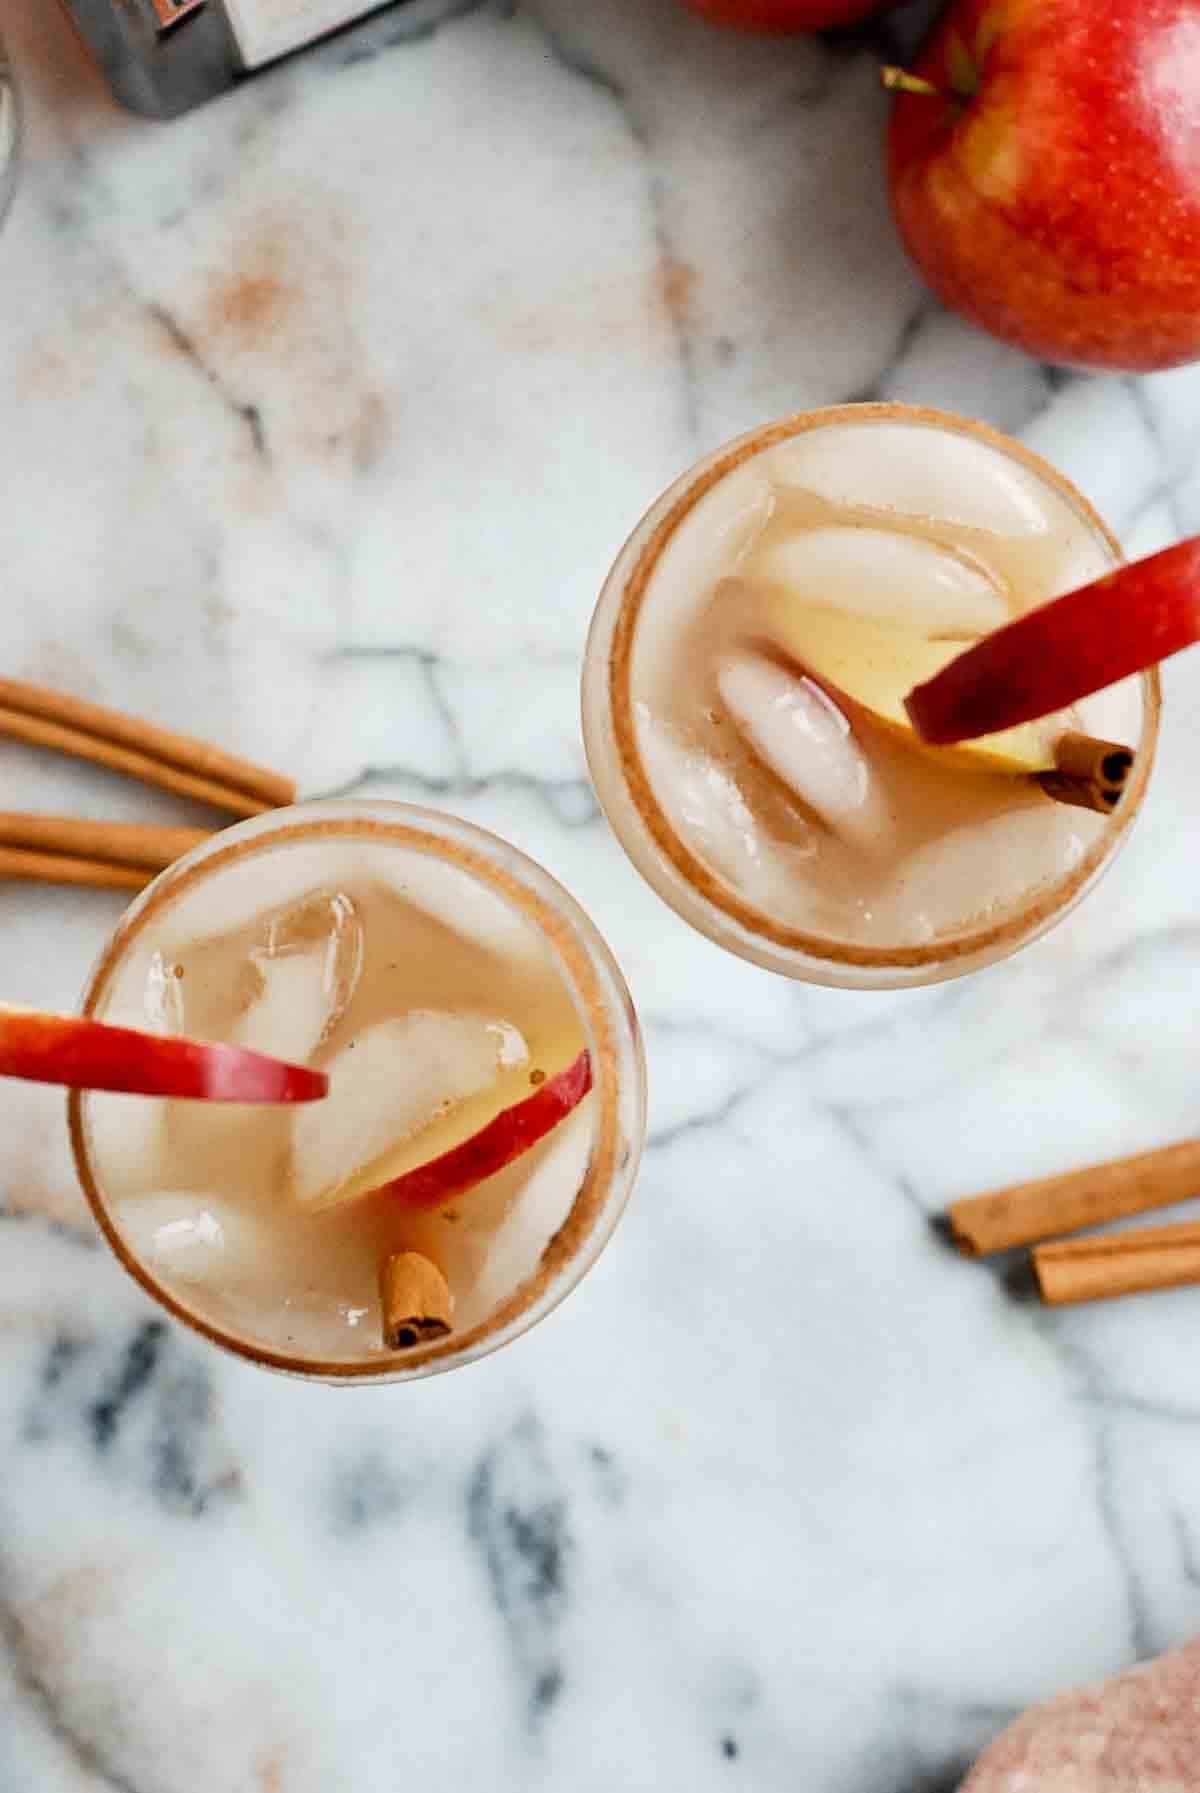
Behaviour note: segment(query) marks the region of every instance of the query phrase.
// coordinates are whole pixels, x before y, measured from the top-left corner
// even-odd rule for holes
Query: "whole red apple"
[[[1136,371],[1168,367],[1200,358],[1200,0],[957,0],[936,26],[912,70],[918,91],[900,91],[890,123],[889,154],[892,201],[902,237],[916,262],[945,302],[1000,337],[1047,361]]]
[[[784,33],[816,31],[855,23],[895,0],[688,0],[688,4],[696,11],[717,23],[748,31]]]

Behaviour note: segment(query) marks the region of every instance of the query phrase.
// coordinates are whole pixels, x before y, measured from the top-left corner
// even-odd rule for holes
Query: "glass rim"
[[[268,812],[215,834],[157,876],[124,912],[89,973],[79,1013],[94,1016],[129,948],[171,903],[215,873],[276,845],[327,839],[378,839],[453,861],[516,908],[546,939],[575,1002],[591,1052],[596,1112],[587,1167],[568,1214],[544,1248],[535,1271],[504,1301],[468,1330],[404,1350],[361,1359],[328,1358],[278,1349],[207,1318],[166,1284],[132,1251],[113,1218],[90,1151],[86,1091],[68,1091],[68,1130],[77,1176],[93,1217],[122,1268],[168,1313],[215,1345],[259,1366],[300,1378],[344,1384],[411,1381],[474,1362],[514,1340],[551,1312],[583,1278],[608,1243],[632,1190],[644,1141],[646,1106],[644,1058],[637,1016],[622,973],[606,942],[579,903],[549,871],[503,838],[449,813],[396,800],[320,799]],[[625,1098],[633,1090],[633,1127],[626,1125]]]
[[[661,555],[695,506],[731,472],[766,450],[820,427],[898,422],[964,435],[1020,462],[1067,501],[1121,565],[1125,557],[1116,537],[1093,506],[1066,475],[1016,439],[973,418],[894,400],[836,405],[793,414],[745,432],[693,464],[646,510],[621,549],[604,584],[589,630],[583,670],[583,730],[590,769],[608,821],[638,870],[681,917],[724,948],[785,975],[843,986],[857,974],[896,974],[897,982],[936,981],[993,961],[1037,937],[1068,911],[1115,856],[1141,810],[1155,757],[1160,725],[1161,687],[1157,667],[1139,673],[1143,712],[1134,771],[1116,811],[1077,865],[997,920],[931,941],[891,947],[858,944],[782,922],[748,901],[706,865],[679,833],[659,799],[641,753],[634,716],[632,669],[636,632]],[[628,801],[633,822],[605,801],[602,762],[609,747],[613,774]],[[603,739],[590,714],[594,692],[611,731],[611,743]],[[646,867],[645,845],[665,877],[654,877]]]

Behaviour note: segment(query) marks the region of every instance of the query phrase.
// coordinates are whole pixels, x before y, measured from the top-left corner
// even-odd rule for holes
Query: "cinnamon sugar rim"
[[[173,1317],[232,1353],[280,1372],[329,1381],[397,1380],[476,1358],[514,1337],[552,1309],[575,1284],[566,1282],[555,1296],[554,1283],[595,1237],[614,1186],[639,1155],[639,1141],[622,1142],[620,1117],[621,1053],[631,1045],[640,1062],[640,1038],[633,1009],[608,948],[581,909],[578,913],[595,938],[587,944],[581,926],[484,851],[487,842],[527,865],[571,908],[579,906],[549,873],[497,836],[466,822],[412,805],[396,804],[397,809],[452,825],[482,843],[479,848],[408,823],[379,821],[366,816],[317,819],[270,829],[265,816],[240,825],[253,831],[249,838],[216,849],[203,844],[162,874],[125,912],[93,971],[81,1004],[81,1014],[92,1017],[109,990],[115,972],[133,943],[178,897],[210,875],[259,852],[287,844],[324,839],[376,840],[448,859],[490,887],[534,924],[551,945],[561,975],[576,998],[591,1054],[596,1113],[587,1168],[568,1215],[543,1250],[537,1271],[476,1326],[419,1347],[359,1360],[332,1360],[275,1350],[214,1323],[185,1304],[131,1252],[112,1219],[92,1167],[83,1091],[68,1092],[68,1127],[77,1174],[95,1220],[122,1267]],[[616,988],[610,993],[592,958],[607,960]],[[609,1236],[601,1230],[593,1260]]]
[[[1029,448],[987,425],[929,407],[879,402],[829,407],[793,415],[739,437],[711,461],[657,519],[625,580],[609,652],[607,700],[620,776],[636,813],[655,847],[695,895],[761,941],[830,965],[881,970],[943,967],[1036,934],[1078,896],[1116,850],[1141,808],[1155,754],[1161,710],[1161,688],[1157,667],[1141,672],[1144,711],[1134,770],[1118,809],[1078,864],[1001,921],[935,943],[887,948],[844,942],[782,923],[748,902],[710,870],[679,835],[658,798],[642,758],[633,717],[632,660],[636,630],[658,562],[668,543],[697,504],[731,472],[769,448],[809,431],[832,425],[900,421],[943,430],[984,442],[1023,465],[1062,496],[1103,541],[1119,565],[1125,559],[1119,543],[1089,501],[1063,475]],[[621,551],[623,555],[669,495],[669,491],[641,519]]]

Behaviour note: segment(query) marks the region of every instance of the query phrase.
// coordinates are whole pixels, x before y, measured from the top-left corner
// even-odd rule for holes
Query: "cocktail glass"
[[[590,768],[601,805],[631,861],[667,903],[700,932],[744,958],[794,978],[827,985],[881,989],[929,983],[963,974],[1007,956],[1061,919],[1096,882],[1126,838],[1144,798],[1158,732],[1161,688],[1153,670],[1085,701],[1079,717],[1088,734],[1129,744],[1138,756],[1128,787],[1113,815],[1078,817],[1024,786],[994,783],[980,801],[993,806],[1002,787],[1021,808],[1029,874],[1010,902],[987,901],[1005,851],[1002,829],[957,829],[953,852],[932,841],[956,881],[970,888],[960,914],[937,915],[937,891],[891,931],[861,902],[842,927],[819,885],[822,831],[796,826],[776,859],[769,829],[755,833],[756,818],[722,752],[670,732],[672,710],[685,701],[702,733],[719,722],[714,670],[679,653],[678,644],[720,578],[735,579],[766,527],[779,528],[773,505],[807,503],[828,524],[821,548],[865,529],[874,539],[874,568],[894,535],[952,554],[959,572],[987,559],[989,543],[1010,568],[1026,557],[1041,579],[1061,546],[1059,590],[1097,576],[1121,559],[1119,544],[1088,502],[1062,474],[1017,442],[971,420],[898,403],[838,407],[794,416],[752,431],[704,458],[663,493],[637,525],[605,582],[590,631],[583,676],[583,726]],[[860,888],[878,888],[899,905],[879,870],[889,851],[882,834],[862,847]],[[907,752],[914,789],[935,775],[914,744]],[[1049,589],[1020,591],[1018,609],[1055,594]],[[846,852],[840,874],[854,892],[854,862]],[[939,802],[955,796],[940,767]],[[756,863],[737,864],[739,835]],[[823,899],[810,905],[824,925],[806,920],[808,894]],[[770,868],[776,897],[762,896]]]
[[[549,874],[502,840],[451,816],[399,803],[322,802],[275,811],[218,834],[164,872],[134,902],[101,955],[82,1000],[85,1015],[248,1044],[330,1070],[330,1096],[301,1111],[72,1092],[68,1113],[77,1168],[94,1215],[121,1264],[166,1310],[214,1342],[272,1369],[341,1382],[411,1379],[473,1361],[517,1337],[562,1301],[595,1260],[614,1229],[634,1181],[645,1125],[644,1060],[635,1016],[620,970],[587,915]],[[397,1149],[410,1169],[467,1112],[488,1121],[494,1089],[511,1111],[586,1050],[591,1090],[543,1139],[487,1179],[419,1209],[374,1188],[397,1171]],[[445,1276],[456,1308],[452,1331],[397,1351],[384,1344],[376,1272],[398,1252],[431,1260]]]

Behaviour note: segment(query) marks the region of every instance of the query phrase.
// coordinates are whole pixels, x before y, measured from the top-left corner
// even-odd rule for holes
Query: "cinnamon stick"
[[[0,677],[0,734],[32,744],[51,747],[246,817],[295,801],[295,785],[291,780],[199,740],[44,687]]]
[[[208,830],[76,819],[66,816],[0,812],[0,846],[99,861],[109,864],[158,872],[210,837]]]
[[[140,890],[150,882],[154,873],[143,867],[110,863],[94,858],[84,858],[54,853],[42,853],[0,846],[0,882],[16,880],[112,889]]]
[[[980,1256],[1050,1238],[1115,1219],[1163,1207],[1200,1193],[1200,1138],[1156,1150],[1017,1185],[956,1202],[949,1207],[948,1218],[955,1241],[965,1256]]]
[[[452,1328],[453,1300],[444,1276],[431,1260],[416,1252],[402,1252],[388,1257],[381,1271],[380,1288],[384,1341],[390,1350],[404,1350],[448,1336]]]
[[[1125,1294],[1190,1285],[1200,1283],[1200,1224],[1187,1222],[1104,1237],[1056,1242],[1035,1247],[1031,1257],[1042,1300],[1049,1305],[1067,1305],[1106,1299]]]
[[[1114,810],[1134,765],[1135,752],[1127,746],[1080,734],[1066,734],[1055,744],[1056,769],[1036,774],[1036,780],[1045,794],[1058,802],[1107,814]]]

